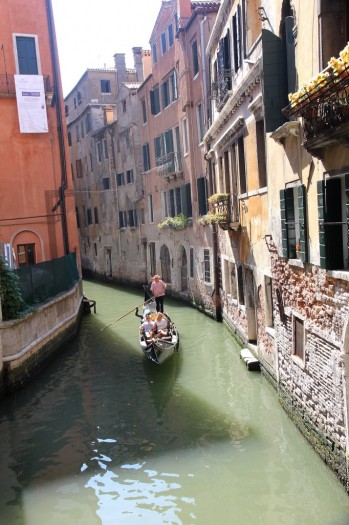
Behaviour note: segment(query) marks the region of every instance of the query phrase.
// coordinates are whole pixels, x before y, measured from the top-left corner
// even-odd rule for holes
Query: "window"
[[[243,272],[243,268],[240,264],[237,268],[238,288],[238,301],[240,305],[244,305],[245,304],[244,291],[244,285]]]
[[[259,188],[263,188],[267,186],[266,160],[265,141],[265,135],[264,122],[265,121],[261,120],[256,122],[256,140],[257,150],[258,170],[259,184]]]
[[[81,159],[77,159],[76,162],[76,174],[77,178],[82,178],[83,176],[83,172],[82,161]]]
[[[133,183],[134,181],[133,170],[127,170],[126,175],[126,183],[129,184]]]
[[[150,272],[152,276],[155,275],[156,271],[156,254],[155,243],[150,241],[149,246],[150,265]]]
[[[189,262],[189,274],[190,278],[194,278],[194,248],[192,247],[190,247]]]
[[[89,207],[87,210],[87,224],[90,225],[92,224],[92,215],[91,210]]]
[[[321,268],[332,270],[349,270],[349,230],[348,226],[349,208],[349,173],[338,177],[331,177],[317,183],[318,199],[319,231],[320,257],[320,264]]]
[[[78,105],[81,105],[82,100],[80,91],[78,91],[77,94],[77,99]]]
[[[68,132],[68,145],[71,146],[72,144],[71,132],[69,130]]]
[[[37,47],[37,37],[29,36],[19,36],[19,35],[15,37],[15,41],[17,65],[17,70],[19,74],[26,75],[36,75],[39,73],[39,69]]]
[[[123,228],[127,226],[127,216],[126,211],[119,211],[119,228]]]
[[[109,157],[108,151],[108,147],[107,140],[106,139],[103,139],[103,143],[104,157],[107,160]]]
[[[185,116],[182,120],[182,127],[183,141],[184,155],[188,153],[189,150],[188,137],[187,118]]]
[[[22,244],[17,246],[18,263],[19,267],[35,264],[36,260],[35,247],[35,243],[30,243],[32,244]]]
[[[143,158],[143,171],[145,172],[150,170],[150,160],[149,143],[147,143],[142,146]]]
[[[109,177],[105,177],[104,179],[103,177],[103,189],[106,190],[110,189],[110,181]]]
[[[124,173],[118,173],[116,176],[116,180],[117,186],[121,186],[125,184]]]
[[[339,56],[339,52],[344,48],[349,39],[349,8],[347,0],[322,0],[318,2],[320,7],[319,18],[319,34],[322,36],[320,40],[322,65],[320,66],[320,70],[327,67],[327,63],[332,56],[337,57]]]
[[[122,112],[125,113],[127,109],[127,103],[126,99],[122,101]]]
[[[176,72],[174,69],[163,83],[162,82],[161,89],[162,103],[162,107],[165,108],[178,98],[177,85],[177,81]]]
[[[304,321],[299,318],[293,315],[293,354],[299,358],[304,362]]]
[[[76,125],[76,139],[78,143],[80,140],[80,132],[79,127],[80,126]]]
[[[198,204],[199,206],[199,214],[202,215],[206,215],[208,211],[208,204],[207,197],[208,199],[207,188],[207,181],[205,177],[201,177],[197,179]]]
[[[167,49],[166,33],[162,33],[161,36],[161,49],[163,56],[166,53]]]
[[[138,224],[137,219],[137,211],[136,209],[132,209],[131,211],[130,209],[128,213],[129,217],[129,226],[132,227],[137,227]]]
[[[168,40],[169,46],[170,48],[173,44],[174,42],[173,27],[171,23],[168,27]]]
[[[95,224],[98,224],[99,220],[98,222],[98,208],[96,207],[94,207],[94,220]]]
[[[226,294],[229,294],[233,300],[237,301],[237,284],[235,264],[227,259],[221,259],[222,277],[222,287]]]
[[[197,106],[197,124],[198,136],[198,140],[199,144],[201,143],[204,135],[204,125],[203,118],[202,105],[200,102]]]
[[[84,138],[84,130],[83,121],[80,122],[81,138]]]
[[[111,93],[111,84],[110,80],[102,80],[100,81],[101,87],[101,93]]]
[[[243,194],[247,192],[246,169],[245,162],[244,141],[243,137],[240,137],[237,142],[237,165],[239,176],[240,189],[240,193]]]
[[[69,114],[69,107],[66,103],[65,105],[65,116],[68,116]]]
[[[89,154],[90,160],[90,168],[92,174],[93,172],[93,158],[91,153]]]
[[[73,100],[74,104],[74,109],[77,109],[77,104],[75,96]]]
[[[211,282],[210,260],[210,253],[209,249],[204,249],[204,282],[208,283]]]
[[[145,224],[145,212],[144,208],[140,208],[139,210],[139,214],[140,222],[141,224]]]
[[[143,124],[147,123],[147,111],[145,98],[144,100],[143,98],[141,102],[142,106],[142,110]]]
[[[283,257],[293,259],[300,257],[303,261],[307,261],[307,233],[306,206],[305,208],[306,200],[305,186],[299,184],[298,186],[290,187],[280,191],[281,226],[282,234]]]
[[[91,114],[89,113],[88,112],[85,118],[86,133],[88,133],[86,134],[90,133],[92,128],[91,127]]]
[[[97,247],[97,243],[94,243],[94,253],[96,257],[98,253]]]
[[[151,115],[156,115],[161,112],[160,111],[160,101],[159,86],[157,86],[152,90],[150,92]]]
[[[152,54],[153,64],[156,64],[157,62],[157,47],[155,42],[152,46]]]
[[[242,35],[241,12],[241,8],[239,4],[236,12],[233,16],[232,24],[233,28],[233,41],[234,63],[234,69],[236,73],[242,65]]]
[[[167,197],[167,193],[166,191],[162,191],[161,194],[162,213],[162,218],[164,219],[169,216],[168,211]]]
[[[149,222],[149,223],[153,223],[154,222],[153,205],[153,201],[151,193],[149,196],[148,194],[148,210],[149,216],[148,214]]]
[[[102,161],[102,149],[101,144],[102,143],[98,142],[96,144],[96,150],[97,160],[100,164]]]
[[[199,70],[198,52],[197,41],[195,40],[192,45],[192,53],[193,71],[193,77],[194,77],[198,74]]]

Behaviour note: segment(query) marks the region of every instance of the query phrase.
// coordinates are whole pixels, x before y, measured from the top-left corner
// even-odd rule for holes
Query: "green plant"
[[[5,259],[0,256],[0,290],[2,306],[2,310],[3,320],[15,319],[19,317],[19,313],[24,306],[24,301],[23,301],[20,289],[18,276],[10,269]]]
[[[227,221],[227,213],[222,212],[218,213],[214,213],[210,212],[204,216],[199,219],[199,223],[204,225],[211,224],[219,224],[226,223]]]
[[[178,215],[173,217],[166,217],[165,220],[159,223],[158,226],[159,229],[169,228],[178,229],[185,228],[187,223],[187,218],[182,212]]]
[[[211,205],[217,204],[219,202],[224,202],[228,200],[229,196],[229,194],[225,193],[218,193],[211,195],[208,199],[208,203]]]

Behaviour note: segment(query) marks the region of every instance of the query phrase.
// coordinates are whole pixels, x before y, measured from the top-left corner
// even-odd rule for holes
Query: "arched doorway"
[[[161,246],[160,252],[161,272],[161,276],[162,280],[166,283],[171,283],[171,262],[170,255],[168,247],[165,244]]]

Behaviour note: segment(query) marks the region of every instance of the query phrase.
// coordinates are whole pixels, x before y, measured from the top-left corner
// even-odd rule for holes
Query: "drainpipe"
[[[65,255],[69,254],[69,243],[67,223],[65,199],[65,191],[67,187],[67,168],[65,150],[63,131],[63,124],[61,103],[60,80],[57,57],[58,54],[56,46],[52,6],[51,0],[46,0],[46,7],[48,23],[49,38],[52,64],[54,87],[53,101],[52,101],[51,106],[56,105],[57,127],[60,153],[61,173],[61,185],[59,188],[59,199],[54,208],[61,207],[62,232]]]

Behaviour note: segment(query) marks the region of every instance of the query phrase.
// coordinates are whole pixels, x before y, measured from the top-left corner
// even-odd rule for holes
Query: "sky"
[[[126,53],[126,67],[133,68],[132,47],[143,47],[143,49],[150,49],[149,40],[161,6],[161,0],[52,0],[63,88],[64,98],[72,90],[87,68],[95,68],[114,67],[113,54],[118,53]]]

